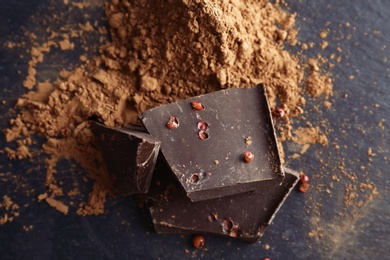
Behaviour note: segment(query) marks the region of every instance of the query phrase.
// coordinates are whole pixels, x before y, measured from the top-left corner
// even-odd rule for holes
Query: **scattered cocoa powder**
[[[23,230],[27,232],[31,231],[32,229],[33,231],[33,227],[35,226],[31,225],[26,226],[28,225],[23,225]]]
[[[137,115],[149,108],[181,99],[222,89],[250,87],[262,82],[266,85],[271,107],[282,107],[286,114],[279,124],[280,141],[292,140],[304,146],[303,153],[310,144],[319,143],[325,146],[328,142],[326,136],[315,127],[294,130],[291,119],[303,114],[306,101],[305,94],[317,99],[320,95],[328,108],[331,104],[328,99],[332,94],[332,81],[329,74],[321,67],[326,61],[322,59],[309,59],[287,51],[285,45],[295,45],[299,43],[295,21],[296,14],[292,14],[284,10],[278,1],[274,4],[264,0],[254,2],[233,0],[228,3],[208,0],[202,1],[149,1],[121,2],[113,0],[105,6],[111,41],[100,39],[99,56],[79,56],[83,64],[69,71],[63,70],[56,81],[48,80],[41,82],[37,79],[37,65],[44,62],[44,56],[54,49],[70,52],[79,47],[75,39],[79,38],[84,34],[97,31],[103,35],[107,31],[93,23],[78,24],[77,28],[68,29],[64,26],[59,32],[49,28],[50,36],[45,42],[38,43],[36,34],[31,33],[30,38],[34,43],[29,52],[30,58],[27,76],[23,84],[30,91],[19,98],[16,107],[20,112],[10,122],[10,127],[5,130],[6,142],[17,142],[18,149],[5,148],[6,152],[11,159],[29,158],[40,153],[30,152],[31,143],[35,142],[35,136],[40,135],[46,139],[41,151],[48,155],[45,184],[48,194],[46,202],[65,213],[64,205],[56,203],[55,197],[65,196],[60,183],[56,178],[56,165],[63,158],[76,160],[95,182],[87,201],[79,205],[78,214],[103,214],[106,196],[111,193],[111,184],[100,154],[93,144],[93,136],[88,123],[91,118],[110,126],[119,126],[130,123],[137,123]],[[87,8],[88,4],[71,5],[64,1],[70,8]],[[313,47],[313,43],[303,43],[302,48]],[[88,43],[81,43],[84,50],[88,50]]]
[[[294,135],[292,139],[295,143],[303,145],[302,146],[301,154],[304,154],[307,150],[309,148],[310,144],[314,144],[317,143],[322,145],[323,146],[327,146],[328,144],[328,140],[325,134],[321,133],[318,127],[308,127],[304,128],[300,127],[295,130],[294,131]]]
[[[4,195],[0,204],[0,209],[2,213],[0,216],[0,225],[4,224],[8,222],[12,222],[16,216],[17,217],[18,217],[20,213],[19,210],[19,205],[15,203],[11,200],[11,198],[6,195]]]

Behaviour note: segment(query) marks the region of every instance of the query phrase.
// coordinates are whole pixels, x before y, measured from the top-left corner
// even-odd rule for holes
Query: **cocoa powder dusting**
[[[6,195],[5,194],[2,198],[2,201],[0,201],[0,209],[2,213],[0,216],[0,225],[4,224],[8,222],[12,222],[14,219],[14,218],[19,216],[19,205],[13,202],[11,198]]]
[[[294,54],[286,50],[284,46],[299,44],[295,22],[296,14],[287,13],[278,3],[273,4],[267,1],[237,1],[223,2],[207,0],[203,1],[147,1],[121,2],[113,0],[105,5],[105,9],[111,41],[101,39],[99,55],[94,57],[80,56],[81,65],[69,71],[63,70],[55,81],[48,79],[42,82],[37,79],[37,64],[44,62],[44,55],[55,49],[69,52],[78,47],[74,40],[84,33],[98,31],[104,36],[105,29],[89,23],[79,25],[78,30],[51,31],[51,35],[46,42],[36,43],[29,51],[30,58],[27,76],[23,84],[29,91],[17,100],[16,108],[20,111],[10,122],[10,127],[4,131],[7,142],[17,142],[17,149],[4,148],[10,159],[30,158],[41,153],[30,151],[37,135],[45,137],[42,152],[47,154],[45,184],[48,192],[47,203],[67,214],[68,207],[54,199],[65,195],[61,183],[56,177],[56,164],[63,159],[73,159],[86,170],[90,179],[95,180],[87,201],[80,203],[77,213],[83,215],[104,213],[104,205],[107,195],[112,193],[110,181],[100,154],[94,144],[88,120],[94,119],[110,126],[120,126],[130,123],[137,123],[137,115],[149,108],[186,98],[227,88],[238,88],[251,87],[259,83],[266,84],[271,108],[282,107],[285,113],[278,126],[281,141],[291,140],[303,145],[318,143],[328,145],[327,137],[315,126],[293,131],[292,118],[303,115],[307,94],[313,98],[321,97],[330,108],[329,98],[332,94],[332,81],[329,74],[322,69],[320,60],[306,58],[300,54]],[[88,43],[83,43],[83,48],[87,49]],[[71,193],[77,197],[77,190]]]

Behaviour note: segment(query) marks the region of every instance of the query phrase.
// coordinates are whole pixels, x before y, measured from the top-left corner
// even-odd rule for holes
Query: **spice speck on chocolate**
[[[209,138],[209,136],[208,132],[204,131],[205,130],[200,130],[198,134],[198,135],[201,140],[205,140]]]
[[[192,108],[196,110],[204,110],[205,107],[199,102],[195,101],[192,101],[191,104]]]
[[[177,118],[172,116],[171,116],[169,120],[166,125],[167,127],[167,128],[171,129],[175,129],[179,127],[179,122]]]
[[[254,158],[254,154],[252,152],[246,151],[248,152],[244,152],[244,158],[245,162],[250,163],[248,162],[252,162]]]

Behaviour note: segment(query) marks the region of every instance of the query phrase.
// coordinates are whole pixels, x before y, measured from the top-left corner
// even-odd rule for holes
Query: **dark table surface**
[[[109,199],[104,215],[80,217],[72,211],[66,216],[54,210],[44,203],[38,203],[35,198],[46,190],[43,184],[44,174],[42,162],[35,160],[9,161],[4,154],[0,154],[0,197],[7,195],[21,207],[20,215],[11,222],[0,226],[0,259],[174,259],[195,258],[218,259],[261,259],[267,256],[273,259],[390,259],[390,207],[389,184],[390,179],[389,160],[389,140],[390,69],[387,59],[390,55],[390,1],[380,0],[364,1],[314,0],[288,1],[292,12],[298,12],[299,40],[316,44],[304,53],[313,57],[319,53],[327,58],[332,54],[342,57],[332,70],[335,89],[331,109],[323,109],[322,100],[309,100],[304,114],[315,125],[328,132],[329,147],[312,146],[299,160],[287,158],[288,167],[304,171],[312,177],[311,182],[314,188],[306,195],[294,190],[261,240],[253,245],[229,239],[206,236],[206,247],[201,250],[193,249],[190,236],[159,235],[154,232],[150,219],[146,211],[139,208],[135,199]],[[53,4],[46,0],[12,1],[0,0],[0,101],[0,124],[2,129],[6,128],[12,115],[9,111],[19,96],[27,90],[21,86],[26,75],[28,56],[25,52],[29,45],[24,32],[29,31],[40,35],[48,25],[37,18],[47,19],[62,8],[63,3]],[[77,49],[73,52],[53,53],[45,58],[45,62],[38,67],[38,80],[55,79],[62,68],[69,69],[79,64]],[[86,18],[86,13],[103,23],[103,8],[95,3],[82,10],[73,13],[62,20],[56,20],[52,25],[73,24]],[[58,176],[64,182],[72,182],[79,178],[77,172],[81,170],[70,167],[74,162],[61,161]],[[318,32],[329,28],[327,39],[329,46],[322,51],[317,45],[322,42]],[[300,147],[293,143],[285,143],[287,156],[299,151]],[[27,41],[25,45],[10,49],[5,46],[8,41]],[[4,135],[0,136],[0,148],[5,146]],[[370,147],[376,156],[369,156],[367,151]],[[377,190],[367,189],[367,184],[373,184]],[[93,55],[97,48],[90,48],[89,54]],[[87,183],[84,188],[86,195],[90,187]],[[91,41],[97,39],[98,35],[91,35]],[[32,229],[28,232],[23,229],[31,225]],[[21,187],[32,192],[20,192]],[[351,194],[358,196],[352,199]]]

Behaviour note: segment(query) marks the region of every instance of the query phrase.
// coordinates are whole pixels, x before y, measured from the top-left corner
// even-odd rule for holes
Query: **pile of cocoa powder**
[[[306,58],[301,54],[286,50],[286,46],[307,45],[299,42],[295,19],[296,15],[286,11],[282,1],[271,3],[265,0],[257,1],[214,1],[210,0],[196,1],[168,1],[158,0],[133,2],[112,0],[105,7],[111,41],[101,40],[99,52],[95,57],[80,56],[81,65],[69,71],[62,71],[55,82],[37,80],[36,64],[45,63],[43,56],[54,48],[69,51],[73,49],[72,37],[96,30],[104,34],[106,30],[92,23],[81,24],[77,30],[56,32],[47,42],[35,43],[28,53],[31,57],[24,85],[29,91],[18,99],[16,107],[20,112],[10,122],[10,127],[4,131],[7,142],[16,144],[16,149],[7,147],[3,150],[12,159],[39,158],[40,153],[30,151],[38,134],[46,140],[42,146],[42,152],[48,156],[45,182],[47,193],[41,195],[54,207],[60,205],[64,213],[69,211],[60,201],[65,195],[60,180],[56,179],[57,163],[63,159],[73,159],[88,173],[88,177],[95,181],[87,201],[78,205],[77,214],[103,214],[106,196],[112,193],[110,181],[100,154],[94,143],[88,120],[93,119],[110,126],[118,126],[137,123],[137,115],[149,108],[197,95],[228,88],[247,88],[263,82],[266,86],[272,110],[280,106],[286,113],[278,122],[279,141],[292,140],[303,146],[301,154],[313,143],[328,144],[327,137],[316,126],[294,129],[292,118],[301,116],[304,111],[307,96],[326,100],[325,105],[330,106],[328,99],[332,94],[332,81],[328,73],[323,72],[321,68],[323,60]]]

